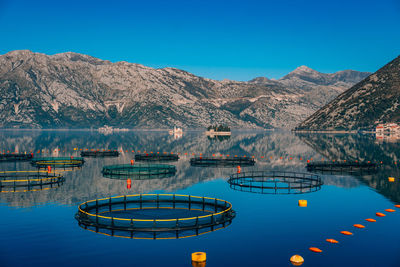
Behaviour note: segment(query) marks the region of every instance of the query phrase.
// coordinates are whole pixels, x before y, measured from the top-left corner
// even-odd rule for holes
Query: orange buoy
[[[239,166],[237,166],[237,173],[240,174],[241,172],[241,167]]]
[[[127,179],[127,189],[131,189],[131,179]]]
[[[47,166],[48,173],[51,173],[51,166]]]
[[[360,224],[354,224],[353,226],[356,228],[363,229],[361,228],[365,228],[365,226]]]
[[[334,239],[326,239],[326,241],[330,243],[335,244],[339,243],[340,242]]]
[[[302,258],[300,255],[294,255],[290,258],[290,262],[295,266],[299,266],[303,264],[304,262],[303,256]]]
[[[318,248],[314,247],[310,247],[309,250],[313,252],[320,253],[322,252],[322,250]]]
[[[299,200],[298,202],[298,206],[301,207],[307,207],[307,203],[308,205],[307,200]]]
[[[376,220],[371,218],[368,218],[364,220],[367,220],[365,221],[372,222],[376,222]]]
[[[385,209],[385,211],[390,212],[395,212],[395,210],[393,209]]]
[[[195,252],[191,254],[192,262],[192,266],[195,267],[205,267],[206,265],[206,253],[204,252]]]
[[[307,163],[310,163],[310,160],[307,160]]]
[[[134,161],[133,158],[130,162],[131,165],[134,165]]]
[[[378,212],[377,211],[376,216],[381,217],[385,217],[386,215],[382,213]]]
[[[395,182],[395,178],[393,177],[388,177],[388,181],[391,182]]]
[[[400,205],[395,205],[396,208],[400,208]]]
[[[341,231],[340,233],[344,235],[352,235],[354,234],[348,231]]]

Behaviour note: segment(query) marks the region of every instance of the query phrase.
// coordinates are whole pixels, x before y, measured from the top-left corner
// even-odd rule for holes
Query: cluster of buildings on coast
[[[395,142],[400,139],[400,125],[399,125],[396,123],[378,123],[375,130],[376,138],[378,140],[382,140],[391,141]]]

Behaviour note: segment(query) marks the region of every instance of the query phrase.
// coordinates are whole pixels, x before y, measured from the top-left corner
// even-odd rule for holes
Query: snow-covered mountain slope
[[[368,74],[356,72],[349,73],[350,79],[344,74],[345,79],[336,74],[323,74],[311,70],[314,81],[307,78],[310,71],[306,68],[305,75],[297,75],[298,69],[279,80],[257,79],[257,81],[243,82],[226,80],[220,81],[199,77],[185,71],[173,68],[156,69],[137,64],[122,62],[114,63],[89,56],[70,52],[50,56],[25,50],[10,52],[0,57],[0,127],[59,128],[97,127],[105,124],[119,127],[162,128],[174,126],[198,128],[214,124],[226,124],[232,127],[249,128],[290,128],[306,118],[332,98],[355,83],[354,81]],[[316,76],[337,76],[337,82],[323,83],[315,82],[322,80]]]

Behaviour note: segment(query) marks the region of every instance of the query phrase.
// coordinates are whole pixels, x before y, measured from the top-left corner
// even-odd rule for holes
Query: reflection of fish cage
[[[249,166],[254,166],[256,161],[252,158],[244,157],[221,158],[209,158],[197,157],[195,158],[191,158],[190,161],[191,166],[206,167],[229,167],[242,166],[240,167]]]
[[[136,154],[135,156],[135,160],[138,161],[160,161],[158,162],[165,161],[177,161],[179,160],[179,156],[175,154],[161,154],[151,153],[149,154]]]
[[[43,157],[41,158],[36,158],[32,159],[31,163],[34,167],[41,168],[47,168],[49,165],[53,168],[71,169],[83,167],[82,166],[84,163],[84,159],[79,157]]]
[[[232,206],[229,202],[223,200],[212,198],[183,195],[167,194],[136,194],[138,195],[119,196],[88,201],[78,206],[78,211],[75,217],[83,228],[108,235],[131,238],[146,239],[164,239],[181,238],[203,234],[223,228],[229,225],[235,216]]]
[[[33,154],[11,153],[9,154],[0,154],[0,162],[8,162],[25,161],[29,161],[33,158]]]
[[[174,165],[158,164],[137,164],[133,165],[125,164],[117,165],[104,166],[102,172],[103,176],[108,178],[112,178],[121,179],[131,178],[139,180],[144,179],[148,179],[165,178],[174,176],[176,172],[176,168]]]
[[[37,191],[46,190],[59,187],[65,180],[63,176],[59,172],[53,173],[49,173],[45,171],[0,171],[0,192],[20,192]]]
[[[228,181],[232,189],[246,192],[266,194],[298,194],[314,192],[320,190],[323,183],[320,176],[314,174],[278,171],[254,171],[250,172],[239,173],[231,175]]]
[[[117,157],[119,156],[119,152],[117,151],[107,151],[94,150],[90,151],[81,151],[80,155],[82,156],[80,157]]]
[[[377,171],[378,167],[377,163],[367,162],[330,162],[321,161],[317,162],[312,162],[308,163],[306,167],[307,171],[311,172],[326,173],[330,173],[332,174],[337,173],[341,173],[345,174],[346,173],[353,174],[372,173]]]

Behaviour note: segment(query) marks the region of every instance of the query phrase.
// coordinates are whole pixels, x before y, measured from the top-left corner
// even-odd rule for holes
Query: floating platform
[[[168,162],[177,161],[179,160],[179,156],[176,154],[161,154],[152,153],[148,154],[136,154],[135,157],[135,161],[145,161],[164,162]]]
[[[307,163],[306,167],[307,171],[311,172],[328,173],[334,174],[337,173],[361,174],[364,173],[373,173],[377,171],[378,167],[377,163],[367,162],[338,162],[319,161]]]
[[[83,166],[84,162],[85,162],[83,158],[79,157],[44,157],[40,158],[35,158],[31,160],[32,167],[33,166],[39,168],[48,168],[48,165],[49,166],[56,169],[58,168],[69,169],[79,168]]]
[[[49,173],[46,171],[0,171],[0,193],[19,192],[37,191],[46,190],[59,187],[65,180],[61,173],[57,172]]]
[[[80,157],[118,157],[120,153],[117,151],[104,151],[96,150],[94,151],[81,151],[80,155],[82,156]]]
[[[228,181],[232,189],[240,191],[264,194],[301,194],[313,192],[320,190],[323,184],[321,177],[315,174],[278,171],[253,171],[249,172],[244,172],[231,175]]]
[[[171,239],[188,237],[202,234],[224,228],[230,225],[236,214],[232,209],[232,204],[224,200],[213,198],[173,194],[139,194],[133,195],[120,196],[87,201],[79,205],[77,214],[75,216],[80,226],[86,229],[103,234],[122,237],[144,239]]]
[[[198,157],[194,157],[196,158],[191,158],[190,161],[191,166],[202,167],[234,167],[239,166],[243,167],[248,166],[254,166],[255,162],[254,158],[244,157],[221,158]]]
[[[33,154],[17,153],[7,153],[5,154],[0,154],[0,162],[9,162],[26,161],[31,161],[33,157]]]
[[[158,164],[136,164],[132,165],[126,164],[121,164],[119,165],[114,165],[104,166],[102,172],[103,176],[107,178],[121,179],[125,179],[130,178],[138,180],[144,179],[148,179],[165,178],[174,176],[176,172],[176,168],[174,165]]]

